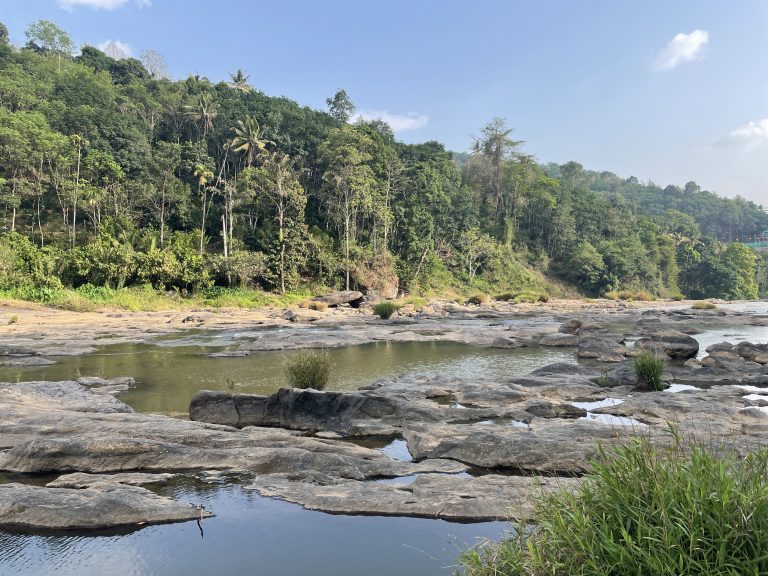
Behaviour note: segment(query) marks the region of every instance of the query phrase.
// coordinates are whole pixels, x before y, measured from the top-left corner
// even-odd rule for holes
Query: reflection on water
[[[333,576],[389,576],[393,574],[449,575],[460,551],[484,538],[499,539],[507,525],[502,522],[458,524],[439,520],[332,515],[305,510],[293,504],[261,497],[234,484],[205,489],[185,485],[161,489],[180,500],[203,504],[217,516],[203,521],[205,536],[202,540],[195,522],[148,527],[129,534],[98,536],[0,534],[0,570],[1,574],[72,576],[106,574],[137,576],[162,575],[196,576],[262,574],[272,576],[322,575]]]
[[[223,389],[228,379],[234,382],[238,392],[270,394],[286,384],[283,373],[283,363],[294,351],[256,352],[247,357],[209,358],[207,354],[225,349],[213,335],[199,335],[202,344],[192,345],[194,338],[185,334],[180,345],[172,339],[165,339],[160,346],[144,344],[108,345],[96,353],[82,356],[57,358],[57,364],[45,367],[15,368],[0,368],[0,381],[59,380],[73,379],[82,376],[133,376],[137,382],[136,388],[122,395],[121,399],[140,411],[186,415],[191,397],[200,389]],[[524,374],[552,362],[576,362],[574,351],[548,350],[537,347],[503,350],[473,347],[450,342],[414,342],[410,343],[378,343],[329,350],[333,367],[329,389],[352,390],[383,377],[389,377],[410,371],[445,374],[461,377],[507,378]]]

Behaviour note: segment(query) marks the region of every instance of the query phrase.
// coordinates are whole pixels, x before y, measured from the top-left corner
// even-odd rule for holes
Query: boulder
[[[546,335],[539,341],[539,346],[554,347],[570,347],[579,345],[579,337],[572,333],[557,332],[559,333],[555,333]]]
[[[559,327],[559,333],[573,335],[577,335],[582,325],[582,321],[575,319],[571,319],[566,322]]]
[[[313,301],[322,302],[326,304],[330,307],[335,307],[344,304],[348,304],[354,308],[358,308],[364,301],[364,295],[358,291],[346,290],[348,291],[338,291],[312,298]]]
[[[498,337],[493,340],[490,346],[491,348],[506,349],[514,349],[526,346],[513,338],[502,337]]]
[[[672,358],[688,359],[697,356],[699,349],[699,344],[697,340],[690,336],[679,331],[673,330],[661,330],[650,335],[635,342],[635,347],[642,350],[654,350],[659,348],[663,350],[666,355]]]
[[[324,316],[321,312],[308,309],[297,308],[286,311],[283,316],[288,321],[296,323],[305,323],[314,322],[322,318]]]
[[[627,350],[623,344],[624,340],[623,336],[600,329],[592,330],[585,332],[584,325],[580,331],[578,356],[582,358],[589,358],[600,359],[601,357],[612,358],[625,355]]]

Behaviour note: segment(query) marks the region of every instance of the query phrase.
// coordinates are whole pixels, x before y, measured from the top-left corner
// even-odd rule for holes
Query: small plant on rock
[[[643,384],[648,386],[652,390],[658,391],[664,388],[661,378],[665,367],[665,363],[663,359],[659,358],[652,353],[646,351],[637,356],[633,363],[633,368],[639,384]]]
[[[331,367],[331,363],[328,351],[302,351],[293,355],[286,360],[284,368],[286,376],[291,387],[302,389],[309,389],[324,390],[328,383]]]
[[[372,306],[373,312],[383,319],[389,319],[401,306],[391,301],[386,301],[375,304]]]

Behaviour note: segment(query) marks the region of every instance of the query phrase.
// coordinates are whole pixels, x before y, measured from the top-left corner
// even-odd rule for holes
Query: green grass
[[[389,319],[401,306],[400,304],[393,302],[389,301],[385,301],[373,305],[372,308],[373,312],[381,318],[384,319]]]
[[[117,289],[98,287],[87,284],[76,289],[66,288],[37,288],[23,287],[0,291],[0,299],[37,302],[54,308],[81,312],[85,312],[108,308],[114,308],[132,311],[156,311],[202,307],[222,308],[226,307],[245,308],[255,308],[271,306],[283,307],[293,305],[307,298],[308,294],[300,292],[290,293],[283,296],[252,289],[215,287],[184,297],[175,292],[158,291],[148,285]]]
[[[742,459],[733,451],[719,450],[698,444],[688,446],[676,435],[671,447],[653,447],[647,439],[638,438],[610,453],[603,450],[592,464],[590,473],[575,491],[539,497],[533,527],[516,526],[516,535],[500,543],[489,543],[466,552],[462,557],[462,573],[468,576],[552,576],[577,574],[583,576],[630,575],[679,576],[727,576],[768,574],[768,448]]]
[[[633,368],[639,384],[645,384],[652,390],[658,391],[663,389],[662,376],[665,366],[664,360],[645,350],[637,356],[633,362]]]
[[[329,379],[331,367],[330,357],[327,351],[302,351],[293,355],[286,359],[284,368],[287,379],[291,387],[295,388],[306,389],[310,388],[318,390],[322,390],[327,386]]]
[[[692,304],[691,308],[695,310],[710,310],[718,308],[714,303],[707,301],[697,301]]]

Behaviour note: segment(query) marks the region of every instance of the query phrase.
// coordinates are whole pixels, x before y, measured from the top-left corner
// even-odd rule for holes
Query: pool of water
[[[102,346],[95,354],[55,358],[57,363],[49,366],[21,368],[0,368],[0,381],[59,380],[75,379],[81,376],[99,376],[103,377],[132,376],[137,380],[136,388],[119,397],[138,411],[182,415],[187,414],[190,399],[200,389],[225,389],[228,380],[234,383],[238,392],[270,394],[287,385],[283,372],[283,364],[292,351],[256,352],[246,357],[210,358],[209,354],[227,349],[221,342],[229,336],[187,335],[173,339],[165,339],[158,344],[127,344]],[[379,378],[390,377],[409,371],[445,374],[462,377],[479,376],[504,379],[524,374],[553,362],[576,362],[575,350],[557,350],[534,347],[505,350],[482,348],[447,342],[413,342],[409,343],[377,343],[328,350],[333,365],[329,390],[354,390]]]
[[[509,525],[502,522],[464,524],[426,519],[334,515],[310,511],[286,502],[265,498],[227,480],[218,485],[182,480],[157,491],[191,503],[202,504],[217,516],[202,521],[203,535],[195,522],[152,526],[132,532],[97,534],[57,534],[37,535],[0,533],[0,574],[76,576],[108,574],[119,576],[197,576],[262,574],[272,576],[324,575],[333,576],[449,575],[454,571],[461,551],[483,539],[499,539]]]

